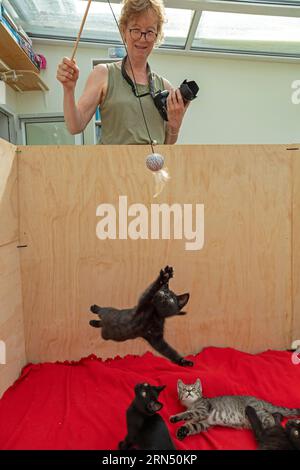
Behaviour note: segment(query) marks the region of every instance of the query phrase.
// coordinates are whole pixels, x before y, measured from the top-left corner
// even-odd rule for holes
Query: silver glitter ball
[[[153,153],[149,155],[148,155],[146,159],[146,167],[152,171],[157,171],[161,170],[164,164],[164,157],[161,155],[157,153]]]

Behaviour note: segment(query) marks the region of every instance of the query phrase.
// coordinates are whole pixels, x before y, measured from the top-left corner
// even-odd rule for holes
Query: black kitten
[[[157,412],[164,406],[158,400],[158,396],[165,386],[152,386],[146,383],[144,384],[137,384],[135,387],[135,397],[128,409],[126,414],[127,422],[127,434],[124,440],[119,443],[119,450],[126,450],[134,447],[143,450],[176,450],[171,438],[167,427],[164,421]]]
[[[246,406],[246,414],[253,430],[257,441],[259,450],[300,450],[300,420],[289,420],[286,424],[285,428],[280,424],[282,416],[278,414],[274,415],[276,424],[269,428],[263,428],[262,424],[254,408],[250,406]]]
[[[175,351],[164,339],[164,324],[167,317],[178,315],[183,315],[187,312],[181,312],[181,310],[187,303],[189,299],[189,294],[187,293],[177,296],[173,291],[169,290],[168,283],[173,276],[173,267],[166,266],[164,270],[161,270],[158,277],[148,288],[142,295],[139,300],[138,305],[132,308],[120,310],[110,307],[100,307],[96,305],[91,306],[90,310],[98,315],[99,320],[90,320],[90,325],[94,327],[102,328],[102,335],[103,339],[108,340],[123,341],[140,337],[144,338],[158,352],[172,361],[183,366],[192,366],[194,362],[186,360]]]

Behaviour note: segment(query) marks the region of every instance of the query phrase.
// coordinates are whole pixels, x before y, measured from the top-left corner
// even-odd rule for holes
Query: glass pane
[[[75,136],[69,133],[66,127],[65,122],[25,122],[26,140],[26,145],[75,145]]]
[[[167,45],[178,46],[184,47],[185,45],[194,11],[192,10],[187,10],[171,8],[166,8],[166,17],[167,21],[164,26],[164,40],[163,45]]]
[[[0,138],[10,141],[9,124],[9,120],[8,116],[7,116],[0,111]]]
[[[10,4],[15,8],[11,13],[14,19],[18,18],[22,26],[27,33],[35,35],[60,37],[69,38],[76,38],[87,6],[87,0],[11,0]],[[97,2],[95,1],[91,3],[88,16],[82,34],[82,39],[95,40],[107,42],[121,42],[119,31],[110,8],[107,2]],[[166,13],[167,21],[164,26],[165,36],[164,44],[181,47],[185,44],[194,10],[166,8]],[[122,5],[118,4],[112,3],[112,9],[118,21],[119,19]]]
[[[288,5],[296,6],[300,6],[300,0],[230,0],[236,3],[259,3],[264,4],[279,5],[290,6]]]
[[[299,54],[300,50],[300,18],[286,17],[274,17],[258,15],[212,12],[203,12],[198,27],[192,47],[199,48],[211,48],[272,53],[284,53]]]
[[[54,36],[76,38],[87,6],[87,0],[31,0],[29,3],[28,0],[11,0],[11,3],[18,14],[22,24],[27,33]],[[87,39],[93,39],[105,41],[120,41],[120,36],[108,3],[92,2],[90,6],[89,12],[81,37]],[[118,20],[121,9],[121,4],[112,4],[113,10]]]

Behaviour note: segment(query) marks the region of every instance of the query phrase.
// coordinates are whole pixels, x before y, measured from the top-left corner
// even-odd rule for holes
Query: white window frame
[[[17,128],[17,116],[10,108],[5,105],[1,104],[0,109],[1,113],[2,113],[7,116],[7,117],[9,121],[9,142],[15,145],[18,143]]]
[[[60,122],[64,122],[64,115],[61,113],[56,113],[54,114],[43,114],[25,115],[21,115],[18,117],[19,121],[18,134],[18,142],[22,145],[28,145],[26,139],[26,129],[25,127],[27,123],[37,123]],[[84,145],[84,133],[83,132],[75,135],[75,145]]]

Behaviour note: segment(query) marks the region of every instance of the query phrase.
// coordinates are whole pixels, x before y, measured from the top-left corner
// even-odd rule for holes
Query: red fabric
[[[124,438],[126,431],[125,413],[134,395],[133,388],[136,383],[147,382],[157,385],[163,384],[168,385],[159,398],[164,405],[161,414],[167,424],[177,449],[256,449],[251,430],[237,430],[219,427],[211,428],[206,432],[188,437],[183,441],[177,440],[175,432],[179,424],[171,424],[168,420],[169,416],[183,410],[177,399],[176,385],[178,377],[187,383],[192,383],[199,377],[203,384],[204,394],[208,397],[227,394],[253,395],[280,405],[290,407],[300,407],[300,365],[292,365],[291,353],[280,351],[267,351],[257,355],[251,355],[228,348],[219,348],[209,347],[194,357],[188,356],[195,361],[194,368],[185,368],[177,366],[164,358],[155,356],[149,352],[141,357],[133,356],[104,361],[92,356],[72,363],[48,363],[29,365],[24,368],[20,378],[5,393],[0,402],[0,449],[97,449],[112,450],[117,448],[118,442]]]

